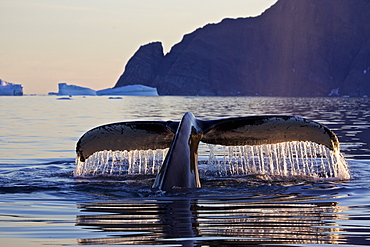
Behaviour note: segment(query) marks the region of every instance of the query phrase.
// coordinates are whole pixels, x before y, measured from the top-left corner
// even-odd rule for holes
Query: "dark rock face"
[[[226,19],[217,24],[210,24],[187,35],[164,56],[161,44],[157,42],[141,47],[128,63],[123,74],[115,86],[116,87],[139,83],[157,88],[160,95],[251,95],[294,96],[326,96],[334,89],[338,89],[339,95],[361,96],[370,94],[370,0],[280,0],[260,16],[252,18]]]
[[[121,76],[118,81],[115,87],[119,87],[129,85],[139,84],[146,85],[150,85],[156,76],[156,72],[159,69],[164,57],[162,44],[159,42],[155,42],[142,46],[139,49],[129,61],[125,68],[125,72]],[[129,82],[121,85],[117,85],[123,82]]]

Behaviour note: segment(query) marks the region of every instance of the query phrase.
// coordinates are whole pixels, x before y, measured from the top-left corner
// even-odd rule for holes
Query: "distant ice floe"
[[[115,96],[120,95],[125,96],[123,95],[130,96],[159,96],[156,88],[146,86],[138,84],[136,85],[131,85],[115,88],[110,88],[96,91],[92,89],[75,85],[69,85],[65,83],[58,83],[59,92],[55,95],[67,95],[71,96],[73,95],[96,96],[111,95]],[[51,95],[51,93],[48,94]]]
[[[18,84],[14,84],[9,82],[3,81],[5,80],[0,79],[0,96],[22,96],[23,94],[23,89],[22,85]]]
[[[58,100],[72,100],[72,96],[68,96],[70,97],[62,97],[56,99]]]
[[[97,95],[123,95],[142,96],[158,96],[158,93],[156,88],[151,87],[138,84],[134,85],[129,85],[121,87],[115,88],[104,89],[102,90],[96,91]]]
[[[90,89],[90,88],[73,85],[69,85],[65,83],[60,83],[58,84],[59,92],[58,90],[58,95],[88,95],[95,96],[97,95],[95,90]]]
[[[110,97],[107,99],[122,99],[122,97]]]

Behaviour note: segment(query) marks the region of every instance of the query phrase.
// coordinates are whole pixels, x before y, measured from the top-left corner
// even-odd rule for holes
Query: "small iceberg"
[[[72,96],[68,96],[70,97],[62,97],[56,99],[58,100],[72,100]]]
[[[5,80],[0,79],[0,96],[22,96],[23,94],[23,89],[22,85],[18,84],[15,84],[4,81]]]
[[[110,97],[107,99],[124,99],[121,97]]]
[[[134,85],[130,85],[114,88],[105,89],[97,91],[96,90],[96,94],[101,96],[106,95],[120,95],[125,96],[123,95],[130,96],[158,96],[158,93],[156,88],[151,87],[138,84]]]
[[[90,89],[90,88],[73,85],[69,85],[65,83],[60,83],[58,84],[59,92],[58,90],[58,95],[86,95],[95,96],[97,95],[95,90]]]

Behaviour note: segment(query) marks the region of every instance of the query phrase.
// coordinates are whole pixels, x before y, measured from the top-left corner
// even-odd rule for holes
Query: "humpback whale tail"
[[[256,116],[229,118],[213,120],[203,120],[195,118],[191,112],[187,112],[179,122],[169,121],[144,121],[113,123],[94,128],[85,133],[79,140],[76,147],[77,158],[80,162],[84,162],[94,153],[106,150],[129,150],[158,149],[169,148],[153,187],[164,190],[168,190],[174,187],[196,188],[201,186],[198,171],[198,146],[200,141],[209,144],[218,144],[228,146],[255,145],[270,144],[294,141],[308,141],[323,145],[333,151],[339,151],[339,143],[336,135],[329,129],[319,123],[298,117],[290,116]]]

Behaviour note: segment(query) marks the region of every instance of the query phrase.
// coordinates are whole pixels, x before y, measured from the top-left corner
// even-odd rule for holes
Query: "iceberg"
[[[18,84],[15,84],[4,81],[5,80],[0,79],[0,96],[22,96],[23,94],[23,89],[22,85]]]
[[[70,95],[68,96],[77,95],[86,95],[95,96],[97,95],[102,96],[106,95],[108,96],[113,95],[113,96],[117,95],[136,96],[159,96],[156,88],[151,87],[138,84],[134,85],[130,85],[116,88],[110,88],[96,91],[92,89],[75,85],[69,85],[65,83],[59,83],[58,86],[59,90],[57,95]],[[53,93],[49,93],[49,95],[54,95]]]
[[[96,91],[97,95],[117,95],[136,96],[158,96],[158,93],[156,88],[142,85],[140,84],[136,84],[134,85],[130,85],[114,88],[110,88]]]
[[[97,95],[95,90],[85,87],[78,86],[74,85],[69,85],[65,83],[60,83],[58,84],[59,92],[58,90],[58,95],[88,95],[95,96]]]

